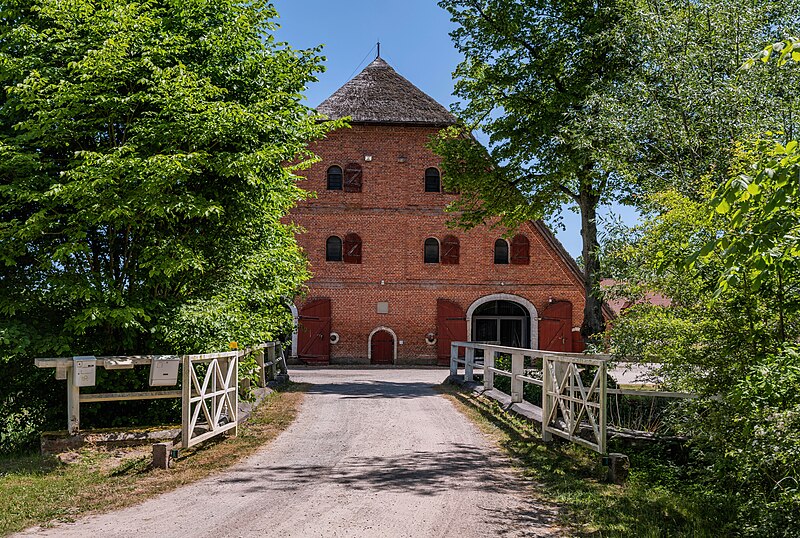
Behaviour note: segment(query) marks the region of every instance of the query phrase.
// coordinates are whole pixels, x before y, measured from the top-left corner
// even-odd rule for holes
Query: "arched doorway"
[[[500,345],[535,349],[538,344],[538,333],[537,312],[532,303],[524,298],[509,294],[495,294],[477,299],[467,311],[467,324],[469,341],[496,343]]]
[[[369,338],[369,358],[371,364],[394,364],[396,353],[396,338],[394,333],[391,329],[384,327],[380,327],[372,331]]]

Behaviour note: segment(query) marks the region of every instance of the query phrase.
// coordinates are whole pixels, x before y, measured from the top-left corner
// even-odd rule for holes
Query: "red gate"
[[[330,357],[331,305],[331,299],[324,298],[322,299],[311,299],[302,306],[299,312],[298,343],[298,357],[308,364],[328,364]]]
[[[571,352],[573,348],[572,345],[572,303],[568,301],[555,301],[548,306],[543,312],[539,324],[539,349],[544,350],[562,352]]]
[[[467,341],[467,328],[465,312],[456,302],[441,298],[437,300],[437,363],[441,366],[447,366],[450,362],[450,350],[451,342],[456,341]],[[463,347],[461,351],[463,357]]]
[[[373,334],[371,341],[371,364],[392,364],[394,359],[394,338],[392,334],[385,330],[379,330]]]

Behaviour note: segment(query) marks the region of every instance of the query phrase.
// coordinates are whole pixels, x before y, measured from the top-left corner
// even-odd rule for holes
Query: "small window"
[[[425,192],[440,192],[441,188],[440,179],[440,174],[438,169],[432,167],[425,170]]]
[[[433,238],[429,238],[425,240],[424,247],[424,263],[439,263],[439,243],[437,239]]]
[[[494,247],[494,264],[509,264],[509,248],[508,243],[503,238],[496,240]]]
[[[332,236],[327,239],[326,244],[326,261],[342,261],[342,240],[336,236]]]
[[[357,163],[350,163],[345,166],[344,173],[344,179],[343,188],[344,192],[362,192],[362,167]]]
[[[342,185],[343,183],[342,178],[343,176],[341,167],[337,166],[330,166],[327,171],[327,190],[342,190]]]
[[[343,251],[343,261],[346,263],[360,264],[362,259],[362,242],[360,236],[354,233],[350,233],[345,236]]]
[[[443,264],[454,265],[459,263],[460,244],[458,239],[451,235],[447,235],[442,242],[442,246],[441,263]]]
[[[515,235],[511,241],[511,252],[510,263],[516,265],[528,265],[530,261],[529,248],[529,241],[525,235]]]

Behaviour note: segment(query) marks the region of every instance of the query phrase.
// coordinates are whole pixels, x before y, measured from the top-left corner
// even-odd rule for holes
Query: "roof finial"
[[[376,58],[380,58],[380,49],[381,45],[379,40],[378,39],[377,46],[377,54]]]

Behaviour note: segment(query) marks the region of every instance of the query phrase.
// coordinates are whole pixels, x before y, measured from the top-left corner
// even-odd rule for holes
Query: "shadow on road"
[[[434,385],[430,383],[418,382],[399,382],[368,380],[355,380],[339,383],[331,383],[313,384],[308,387],[307,394],[339,395],[345,399],[379,399],[383,398],[390,399],[396,398],[407,399],[435,395]]]

